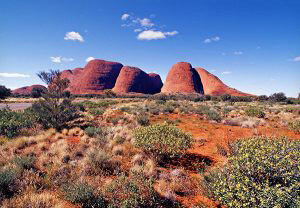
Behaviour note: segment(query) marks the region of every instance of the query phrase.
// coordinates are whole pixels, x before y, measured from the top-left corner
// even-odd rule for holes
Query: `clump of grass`
[[[105,175],[114,174],[119,172],[120,165],[118,161],[113,159],[112,156],[102,150],[92,150],[88,155],[88,164],[87,164],[89,169],[88,170],[89,175],[99,175],[103,174]]]
[[[300,164],[299,162],[300,154],[299,150],[300,146],[300,141],[290,141],[284,138],[280,139],[259,137],[246,140],[241,140],[231,145],[232,151],[228,164],[222,169],[217,169],[209,173],[202,182],[203,187],[207,192],[208,196],[228,207],[298,207],[300,202],[300,192],[299,187],[300,177],[299,170]]]
[[[110,203],[109,207],[158,207],[161,202],[156,194],[154,190],[154,180],[151,178],[149,179],[140,174],[134,174],[129,177],[122,175],[118,177],[109,184],[104,190],[104,195],[109,199]]]
[[[64,207],[64,204],[58,197],[47,192],[38,193],[32,192],[26,192],[23,194],[8,200],[3,201],[3,207],[8,208],[24,207],[37,208],[47,208],[60,207]]]

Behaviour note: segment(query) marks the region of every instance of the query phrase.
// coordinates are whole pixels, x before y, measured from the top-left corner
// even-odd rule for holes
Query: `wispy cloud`
[[[142,29],[138,28],[139,29],[135,29],[134,32],[139,32],[144,31]]]
[[[75,41],[84,42],[84,40],[82,36],[81,37],[80,33],[72,31],[73,32],[67,32],[65,35],[64,39],[67,40],[71,40]]]
[[[296,56],[298,57],[294,57],[293,60],[295,62],[300,62],[300,56]]]
[[[31,76],[29,75],[18,73],[9,73],[3,72],[5,73],[0,73],[0,77],[9,78],[27,78]]]
[[[87,62],[88,62],[95,59],[95,58],[91,56],[87,58],[86,61]]]
[[[121,16],[121,20],[123,20],[123,21],[128,19],[130,16],[130,15],[126,13]]]
[[[220,40],[220,37],[218,36],[212,36],[214,37],[207,38],[202,42],[207,43],[216,42]]]
[[[223,71],[222,74],[225,75],[233,73],[230,71]]]
[[[142,32],[137,36],[138,41],[139,40],[151,40],[164,39],[168,37],[166,36],[173,36],[179,33],[177,31],[167,32],[158,31],[150,30],[146,30]]]
[[[242,55],[244,53],[241,51],[236,51],[235,50],[234,55]]]
[[[50,57],[51,61],[55,63],[70,62],[74,61],[74,59],[72,58],[67,58],[60,56],[56,56],[58,57],[52,56],[54,57]]]

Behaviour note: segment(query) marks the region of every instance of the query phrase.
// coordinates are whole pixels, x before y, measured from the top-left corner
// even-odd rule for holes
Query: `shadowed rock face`
[[[70,79],[70,84],[68,89],[71,93],[76,94],[89,94],[89,93],[93,94],[102,93],[106,89],[112,89],[114,86],[117,78],[123,65],[119,63],[115,62],[111,62],[103,60],[96,59],[89,62],[83,69],[79,68],[72,70],[67,70],[62,72],[62,77]]]
[[[48,89],[44,86],[42,85],[30,85],[32,86],[27,86],[13,90],[12,89],[12,94],[28,95],[32,93],[32,89],[35,88],[39,88],[43,90],[47,90]]]
[[[150,73],[148,74],[149,80],[149,84],[148,82],[149,90],[149,94],[153,94],[158,93],[160,92],[163,85],[163,83],[161,79],[160,75],[159,75],[155,73]]]
[[[165,82],[163,87],[162,88],[161,92],[169,94],[170,93],[199,93],[203,94],[203,88],[201,80],[199,75],[196,70],[192,68],[191,64],[184,62],[180,62],[173,65],[168,74]]]
[[[160,90],[162,86],[162,82],[159,75],[153,73],[149,75],[140,69],[135,67],[125,66],[121,69],[121,71],[118,77],[114,88],[113,89],[114,92],[119,94],[130,93],[132,92],[137,93],[152,94],[160,92]]]
[[[199,67],[197,67],[195,68],[199,75],[201,79],[203,85],[204,93],[205,94],[214,96],[226,94],[229,94],[233,96],[252,96],[251,94],[245,93],[242,92],[230,87],[225,84],[216,76],[210,73],[204,69]]]

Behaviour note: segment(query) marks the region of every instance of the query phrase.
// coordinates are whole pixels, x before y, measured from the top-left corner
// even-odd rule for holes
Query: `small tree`
[[[48,91],[41,95],[43,99],[41,99],[37,102],[33,104],[32,108],[37,113],[38,121],[42,124],[44,128],[49,128],[54,127],[52,128],[60,129],[66,126],[67,122],[68,122],[78,117],[77,108],[71,103],[71,99],[67,98],[63,98],[63,94],[65,90],[69,84],[69,80],[65,78],[63,79],[61,78],[59,70],[50,70],[49,72],[43,71],[37,74],[40,79],[48,85]]]
[[[270,100],[274,102],[283,102],[287,100],[287,98],[283,92],[279,92],[281,93],[275,93],[270,96],[269,99]]]
[[[11,95],[11,90],[2,85],[0,85],[0,99],[4,99],[9,96]]]

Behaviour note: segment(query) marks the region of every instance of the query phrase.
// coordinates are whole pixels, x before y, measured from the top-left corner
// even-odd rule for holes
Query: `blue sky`
[[[171,66],[177,62],[184,61],[190,62],[194,67],[201,66],[215,74],[223,81],[230,86],[249,93],[270,95],[275,92],[283,92],[290,96],[297,96],[300,90],[300,1],[296,0],[186,0],[109,0],[105,1],[97,0],[0,0],[0,84],[12,89],[27,85],[41,83],[35,73],[41,70],[54,69],[64,70],[85,66],[87,57],[91,57],[120,62],[124,65],[136,66],[146,71],[159,73],[164,81]]]

